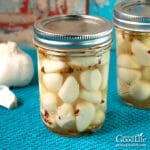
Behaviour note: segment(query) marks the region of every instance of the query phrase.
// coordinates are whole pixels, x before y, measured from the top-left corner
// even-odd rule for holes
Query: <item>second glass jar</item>
[[[150,7],[150,3],[142,0],[136,0],[138,1],[130,2],[122,2],[118,4],[115,8],[115,14],[114,23],[116,27],[117,56],[118,70],[118,90],[119,94],[122,98],[125,103],[131,106],[137,107],[139,108],[150,109],[150,12],[149,14]]]

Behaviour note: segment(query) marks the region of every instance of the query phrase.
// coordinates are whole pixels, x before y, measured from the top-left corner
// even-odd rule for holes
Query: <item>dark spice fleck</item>
[[[103,100],[101,100],[101,104],[102,104],[106,101]]]
[[[44,114],[47,119],[49,116],[48,110],[47,112],[46,109],[44,113],[46,114]]]
[[[69,129],[68,132],[71,133],[76,133],[78,131],[71,129]]]
[[[60,115],[59,117],[58,117],[60,121],[61,119]]]
[[[75,70],[73,68],[69,67],[68,70],[69,73],[71,73]]]
[[[52,122],[48,121],[47,121],[49,125],[52,125]]]
[[[150,50],[148,50],[148,54],[150,54]]]
[[[122,31],[122,38],[125,39],[125,31]]]
[[[80,110],[78,109],[76,109],[74,113],[76,116],[79,114]]]
[[[45,73],[44,65],[41,69],[41,72]]]
[[[99,59],[98,64],[101,64],[101,60],[100,61]]]

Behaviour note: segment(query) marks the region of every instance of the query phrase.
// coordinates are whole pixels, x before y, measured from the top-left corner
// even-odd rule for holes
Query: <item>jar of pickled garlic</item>
[[[118,74],[118,92],[121,97],[126,104],[140,108],[145,108],[149,109],[150,107],[150,2],[141,0],[137,0],[133,1],[127,2],[122,2],[116,5],[114,12],[114,22],[116,29],[117,54]]]
[[[42,120],[48,129],[63,136],[78,136],[97,131],[103,124],[105,117],[107,93],[107,86],[109,62],[109,58],[112,41],[112,24],[105,19],[86,15],[63,15],[59,16],[46,18],[35,23],[34,30],[34,43],[37,48],[38,54],[38,69],[39,79],[40,101],[40,109]]]

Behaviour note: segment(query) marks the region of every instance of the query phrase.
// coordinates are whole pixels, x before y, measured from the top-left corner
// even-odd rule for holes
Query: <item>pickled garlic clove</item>
[[[144,44],[150,48],[150,37],[148,37],[144,39],[143,42]]]
[[[77,130],[80,132],[84,131],[87,127],[91,124],[95,114],[95,108],[93,104],[88,102],[81,102],[76,105],[76,110],[79,110],[78,115],[76,117],[76,122]]]
[[[68,129],[75,127],[75,118],[73,108],[71,104],[65,103],[64,104],[59,107],[58,107],[56,115],[56,121],[59,126],[63,128]]]
[[[66,64],[60,61],[54,60],[44,59],[42,63],[43,68],[41,69],[44,69],[44,72],[48,73],[60,71],[60,70],[65,68],[66,66]]]
[[[129,92],[130,84],[128,84],[128,83],[124,81],[119,78],[118,79],[118,89],[119,95],[123,97],[128,96],[129,96]]]
[[[122,44],[124,42],[125,38],[125,36],[121,33],[123,32],[118,32],[116,29],[116,40],[118,45]]]
[[[90,91],[82,89],[80,93],[80,98],[86,101],[88,101],[94,103],[100,103],[102,98],[102,95],[100,91]]]
[[[102,90],[106,89],[108,80],[109,68],[109,64],[105,64],[105,65],[100,66],[100,70],[102,77],[102,82],[100,87]]]
[[[119,39],[117,42],[117,50],[118,54],[130,54],[131,52],[131,42],[129,40],[125,39],[125,41],[124,39],[121,43]]]
[[[121,54],[123,55],[119,55],[118,58],[118,66],[128,68],[135,69],[139,69],[140,67],[140,66],[137,62],[134,56],[127,54]]]
[[[120,79],[129,84],[141,78],[141,72],[140,71],[131,69],[123,68],[119,67],[121,68],[118,68],[118,75]]]
[[[105,112],[104,111],[99,109],[99,111],[98,109],[95,113],[94,119],[92,120],[92,124],[97,125],[99,125],[104,122],[105,118]]]
[[[50,93],[46,93],[42,95],[41,100],[41,104],[42,108],[49,112],[50,113],[51,112],[55,112],[57,108],[57,100],[55,95],[49,92]]]
[[[141,101],[139,100],[145,100],[150,97],[150,83],[145,81],[140,80],[135,82],[131,85],[130,90],[130,95],[133,99]]]
[[[98,58],[92,57],[73,57],[75,58],[71,58],[70,63],[72,65],[83,67],[93,66],[97,64],[98,64],[99,61]]]
[[[102,65],[107,64],[109,63],[110,55],[110,51],[108,50],[102,54],[101,59],[101,64],[104,64]]]
[[[150,80],[150,67],[144,67],[142,71],[142,75],[145,80]]]
[[[134,40],[132,43],[132,51],[136,58],[139,63],[144,66],[150,66],[150,48],[145,45],[141,42],[137,40]]]
[[[73,102],[78,98],[79,94],[79,85],[75,78],[72,76],[68,76],[64,83],[60,89],[58,93],[59,97],[65,102],[71,103]]]
[[[85,71],[80,74],[80,80],[84,88],[88,90],[98,90],[100,86],[101,82],[101,75],[98,69],[94,69],[96,70],[89,70]]]
[[[57,73],[46,73],[48,74],[44,74],[43,77],[43,81],[45,86],[48,90],[57,91],[59,90],[62,85],[63,80],[63,76],[61,74]]]

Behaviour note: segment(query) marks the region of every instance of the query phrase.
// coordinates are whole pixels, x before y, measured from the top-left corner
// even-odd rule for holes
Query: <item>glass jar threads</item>
[[[150,2],[148,1],[141,0],[137,0],[132,2],[122,2],[116,5],[114,12],[114,23],[116,27],[117,51],[118,57],[117,61],[118,65],[118,91],[124,102],[130,105],[140,108],[150,108]]]
[[[34,28],[35,33],[34,36],[34,43],[37,48],[38,54],[38,64],[40,96],[40,110],[43,121],[49,130],[64,136],[79,136],[90,132],[95,131],[101,127],[104,121],[106,108],[107,88],[110,49],[112,42],[112,24],[104,19],[92,16],[84,15],[61,15],[63,16],[50,17],[36,22]]]

